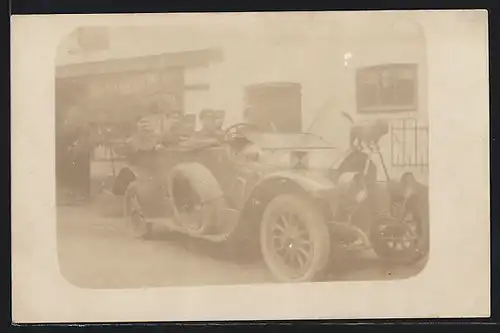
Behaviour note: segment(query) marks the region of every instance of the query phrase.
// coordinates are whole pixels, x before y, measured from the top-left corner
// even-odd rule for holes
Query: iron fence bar
[[[399,120],[400,127],[395,124],[391,125],[390,129],[391,137],[391,162],[394,167],[400,167],[404,166],[425,168],[428,167],[428,156],[422,156],[429,153],[429,149],[428,142],[418,142],[427,134],[428,136],[428,126],[423,125],[419,125],[415,119],[411,119],[414,123],[411,125],[407,123],[411,120],[409,119]],[[411,143],[406,141],[412,136],[405,135],[407,131],[413,131],[413,138],[415,142]],[[412,149],[409,151],[407,145],[410,145]],[[396,147],[396,139],[400,145]],[[411,157],[406,155],[411,153]],[[399,133],[401,133],[401,138],[399,134]]]
[[[414,147],[414,151],[415,163],[419,164],[419,159],[418,142],[419,130],[417,129],[417,125],[415,121],[414,125],[415,123],[414,136],[415,134],[414,141],[415,139]]]
[[[402,139],[403,145],[402,143],[402,148],[403,164],[407,163],[406,162],[406,125],[407,125],[405,120],[402,121],[403,126],[402,131]]]
[[[394,157],[394,129],[392,125],[390,128],[390,134],[391,142],[390,147],[391,145],[391,164],[393,165],[395,164]]]

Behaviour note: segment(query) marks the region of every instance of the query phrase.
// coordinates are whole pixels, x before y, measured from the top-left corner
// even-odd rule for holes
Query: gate
[[[429,167],[429,129],[428,124],[420,124],[417,119],[411,118],[394,120],[391,125],[391,161],[393,167],[415,167],[425,169]]]

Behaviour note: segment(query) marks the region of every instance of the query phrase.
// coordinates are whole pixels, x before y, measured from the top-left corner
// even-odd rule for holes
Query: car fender
[[[261,186],[267,182],[279,180],[280,181],[290,181],[298,185],[305,191],[312,194],[317,195],[333,190],[336,187],[334,183],[326,177],[320,174],[311,172],[310,173],[306,172],[307,173],[288,171],[282,171],[270,174],[262,178],[255,186],[255,188]]]
[[[335,194],[336,185],[326,177],[317,173],[286,171],[280,171],[266,175],[255,184],[247,197],[244,207],[254,204],[254,201],[263,195],[269,195],[270,192],[274,196],[284,192],[294,192],[306,194],[312,198],[325,199]]]
[[[325,214],[330,214],[331,210],[329,203],[333,200],[332,196],[336,195],[336,187],[334,183],[325,176],[311,172],[305,171],[298,172],[290,170],[291,171],[280,171],[268,174],[263,177],[252,187],[243,204],[240,215],[241,226],[240,232],[244,237],[252,239],[257,239],[261,219],[267,206],[273,199],[282,194],[289,193],[304,195],[308,197],[318,204],[318,208],[325,212]]]
[[[127,188],[130,184],[140,178],[140,171],[133,166],[127,165],[120,168],[113,180],[111,192],[114,194],[117,195],[124,195]]]

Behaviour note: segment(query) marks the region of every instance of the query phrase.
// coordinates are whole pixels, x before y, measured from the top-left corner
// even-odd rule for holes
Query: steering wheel
[[[224,141],[232,141],[237,138],[242,137],[241,130],[245,128],[252,127],[253,125],[254,124],[243,122],[239,123],[237,123],[230,126],[224,131]]]

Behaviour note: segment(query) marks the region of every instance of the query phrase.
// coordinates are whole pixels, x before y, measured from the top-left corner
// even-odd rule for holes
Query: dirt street
[[[60,206],[58,210],[58,248],[61,271],[67,280],[80,287],[89,288],[133,288],[163,286],[214,285],[235,284],[251,284],[274,281],[260,258],[242,261],[236,254],[224,251],[220,244],[212,244],[169,233],[160,227],[155,228],[154,236],[149,240],[132,239],[126,232],[121,218],[101,218],[92,206]],[[338,258],[332,263],[328,280],[373,280],[403,278],[413,276],[421,270],[425,262],[409,267],[390,267],[380,262],[371,252],[367,251],[348,258]]]

